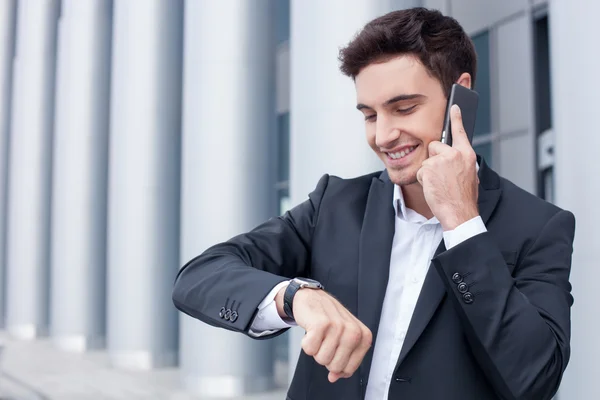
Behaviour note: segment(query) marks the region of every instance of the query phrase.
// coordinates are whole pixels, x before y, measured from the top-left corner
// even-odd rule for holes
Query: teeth
[[[414,150],[416,146],[414,146],[400,152],[392,153],[388,153],[389,156],[393,159],[400,159],[409,154]]]

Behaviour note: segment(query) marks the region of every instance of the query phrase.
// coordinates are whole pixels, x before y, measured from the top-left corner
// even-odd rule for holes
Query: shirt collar
[[[400,185],[394,185],[393,198],[393,206],[395,211],[395,215],[399,218],[408,222],[417,222],[421,223],[426,222],[433,223],[437,223],[438,221],[436,217],[434,217],[428,221],[425,217],[419,214],[413,210],[406,207],[402,191]],[[479,174],[479,165],[480,164],[476,163],[476,170]]]

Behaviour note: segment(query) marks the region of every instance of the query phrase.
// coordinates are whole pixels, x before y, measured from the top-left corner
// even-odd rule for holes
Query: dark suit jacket
[[[569,278],[575,223],[573,215],[526,192],[499,176],[480,160],[479,211],[488,231],[471,238],[447,251],[442,241],[432,261],[393,375],[388,399],[421,400],[550,399],[556,392],[570,356],[570,308],[573,302]],[[324,175],[307,200],[280,217],[271,219],[253,230],[211,248],[185,265],[179,273],[173,292],[174,303],[179,310],[208,324],[247,334],[260,302],[277,283],[292,277],[302,276],[317,279],[374,333],[375,342],[387,282],[394,226],[393,185],[385,172],[347,180]],[[290,400],[359,400],[364,396],[373,354],[371,348],[358,371],[350,378],[332,384],[327,381],[328,371],[303,352],[287,395]],[[219,313],[224,306],[232,311],[222,318]]]

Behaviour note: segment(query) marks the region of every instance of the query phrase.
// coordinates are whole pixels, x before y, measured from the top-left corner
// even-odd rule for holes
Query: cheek
[[[438,112],[429,112],[427,113],[423,113],[420,118],[419,125],[420,138],[423,142],[426,145],[433,141],[439,141],[441,138],[441,134],[443,126],[443,114],[441,119]]]

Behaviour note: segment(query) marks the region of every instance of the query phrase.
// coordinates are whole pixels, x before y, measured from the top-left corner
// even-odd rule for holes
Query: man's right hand
[[[341,378],[349,378],[358,368],[372,343],[372,332],[338,301],[323,290],[305,288],[297,291],[293,301],[293,314],[297,325],[305,329],[306,333],[302,341],[302,349],[308,355],[313,357],[320,364],[324,366],[330,371],[328,379],[332,383]],[[283,297],[286,287],[283,287],[278,293],[275,299],[279,315],[283,318],[287,318],[283,308]]]

